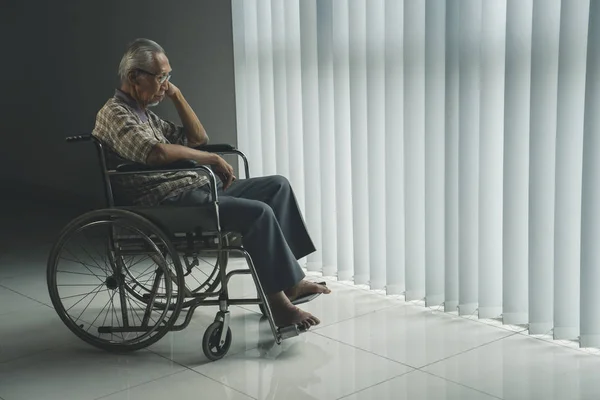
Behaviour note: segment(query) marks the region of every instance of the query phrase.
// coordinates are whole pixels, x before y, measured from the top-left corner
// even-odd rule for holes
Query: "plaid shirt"
[[[112,169],[122,163],[133,162],[147,165],[147,158],[153,147],[159,143],[167,143],[187,145],[187,140],[182,127],[161,119],[155,114],[149,110],[141,110],[135,101],[125,93],[117,89],[115,96],[109,99],[97,114],[95,128],[91,134],[105,145],[106,149],[108,169]],[[111,182],[117,204],[127,204],[143,206],[153,206],[158,204],[166,198],[209,183],[208,177],[193,171],[113,176]]]

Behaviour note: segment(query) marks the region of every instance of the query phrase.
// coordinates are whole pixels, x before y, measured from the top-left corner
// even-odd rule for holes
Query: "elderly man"
[[[211,165],[219,179],[218,183],[222,229],[241,233],[243,245],[253,258],[259,277],[267,294],[277,326],[301,324],[307,328],[319,324],[319,319],[291,304],[295,299],[314,293],[330,293],[326,286],[306,281],[297,260],[315,251],[289,183],[283,176],[270,176],[236,181],[233,169],[225,160],[216,154],[204,152],[193,148],[208,142],[208,137],[203,126],[181,92],[170,80],[171,67],[164,50],[155,42],[145,39],[137,39],[129,46],[119,65],[120,87],[97,114],[96,125],[92,134],[120,157],[133,162],[157,166],[189,158],[203,165]],[[122,185],[121,190],[130,204],[149,206],[163,204],[193,206],[208,202],[210,190],[207,176],[188,171],[181,172],[129,177]],[[163,120],[148,109],[162,101],[166,96],[173,102],[183,126]]]

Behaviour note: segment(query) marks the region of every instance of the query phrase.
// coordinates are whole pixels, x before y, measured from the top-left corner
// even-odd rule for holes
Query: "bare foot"
[[[331,290],[325,286],[311,281],[302,280],[295,286],[285,291],[286,296],[288,297],[290,301],[294,301],[296,299],[305,295],[317,293],[322,293],[327,294],[331,293]]]
[[[273,315],[274,321],[276,326],[281,327],[291,325],[302,325],[306,330],[313,326],[320,324],[320,320],[311,314],[300,309],[292,304],[285,294],[283,292],[279,292],[269,296],[269,302]]]

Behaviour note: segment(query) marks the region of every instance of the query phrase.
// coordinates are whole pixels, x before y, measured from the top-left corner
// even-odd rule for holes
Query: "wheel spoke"
[[[99,284],[94,290],[83,297],[74,304],[68,309],[65,311],[69,311],[83,300],[97,289],[102,287],[103,285],[104,284]],[[60,299],[64,299],[66,298],[62,298]],[[77,297],[76,295],[75,297]]]
[[[118,313],[114,304],[113,298],[115,296],[111,297],[111,301],[113,312],[112,317],[115,318],[116,318],[118,326],[122,326],[121,325],[119,318]],[[126,340],[125,339],[121,332],[121,339],[124,340]],[[111,326],[114,326],[114,322],[113,323],[112,321]],[[111,333],[111,337],[113,335],[112,331]]]
[[[134,309],[135,309],[131,301],[131,299],[132,298],[128,297],[127,298],[131,312],[132,316],[132,320],[136,321],[135,320],[134,316],[137,316],[140,324],[142,324],[142,320],[137,313],[134,313]]]
[[[100,281],[103,282],[103,280],[90,269],[90,267],[94,268],[94,266],[88,266],[87,264],[80,261],[76,261],[74,262],[78,262],[82,265],[92,274]],[[77,257],[72,253],[71,253],[69,249],[66,249],[73,257],[77,259]],[[102,270],[101,268],[98,269]],[[103,272],[105,272],[104,270]]]
[[[146,255],[145,254],[145,258],[141,258],[143,259],[137,261],[134,263],[127,266],[128,269],[132,269],[135,266],[139,264],[148,259],[150,259],[150,256]],[[132,259],[134,258],[132,257],[131,257]]]
[[[98,277],[94,274],[89,274],[78,272],[66,271],[58,270],[55,272],[58,272],[68,274],[82,275],[89,276],[94,276]]]
[[[154,281],[152,294],[147,304],[143,319],[142,324],[143,327],[147,327],[150,316],[152,310],[152,306],[154,305],[156,297],[157,296],[160,283],[161,277],[162,274],[157,273]],[[166,275],[164,279],[167,279]]]
[[[134,298],[132,300],[137,304],[141,307],[139,308],[144,308],[148,305],[147,304],[138,300]],[[157,321],[151,318],[153,317],[150,314],[150,320],[154,323],[156,324]],[[153,312],[157,313],[156,311]]]
[[[139,282],[142,278],[152,274],[156,273],[156,270],[153,270],[146,273],[143,273],[135,278],[132,278]],[[149,266],[144,272],[148,271],[149,269],[153,267],[154,266]],[[148,282],[152,280],[152,278],[149,278],[145,281]]]
[[[58,284],[55,286],[60,287],[65,287],[82,286],[93,286],[95,287],[102,286],[102,284],[99,285],[95,284]]]
[[[107,274],[110,269],[107,263],[106,262],[106,257],[101,254],[96,247],[97,246],[89,246],[96,251],[93,251],[98,255],[101,262],[104,266],[106,268],[102,268],[99,264],[97,265]],[[88,238],[84,232],[83,236],[87,243],[89,243],[90,242]],[[104,248],[104,245],[100,247]]]
[[[91,303],[96,297],[100,291],[97,291],[94,295],[94,297],[90,300],[86,306],[82,311],[75,321],[75,322],[79,321],[79,320],[83,314],[87,309]]]
[[[84,298],[88,296],[91,292],[89,293],[83,293],[69,296],[63,297],[61,297],[61,300],[77,297],[81,296],[85,296]],[[104,284],[101,284],[97,286],[100,287]]]
[[[94,324],[99,317],[104,311],[110,302],[110,300],[106,302],[106,303],[94,320],[90,325],[86,331],[89,332],[89,330],[92,326],[96,326]],[[103,325],[106,320],[106,315],[104,320]],[[108,292],[108,289],[105,290]],[[114,293],[113,291],[113,295],[114,297]]]
[[[96,266],[96,267],[106,273],[108,272],[100,266],[92,256],[90,252],[88,251],[80,245],[80,246],[82,249],[86,254],[93,262]],[[84,236],[85,238],[85,233]]]

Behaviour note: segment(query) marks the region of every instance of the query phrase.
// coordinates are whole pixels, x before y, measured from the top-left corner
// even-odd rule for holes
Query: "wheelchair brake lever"
[[[194,260],[190,263],[188,260],[187,256],[184,256],[184,261],[186,265],[186,272],[184,273],[184,277],[186,277],[190,275],[192,271],[193,268],[199,266],[199,261],[197,255],[193,254],[192,256]]]

